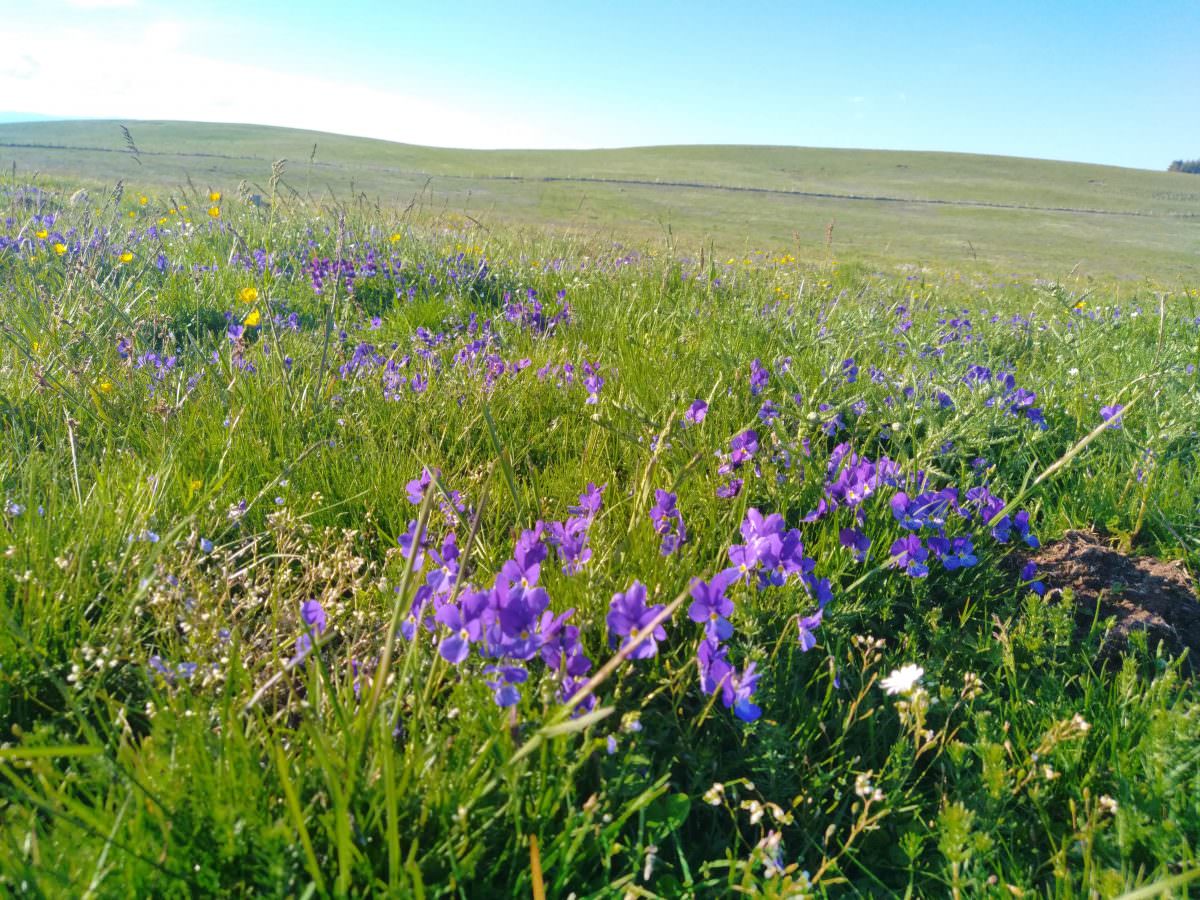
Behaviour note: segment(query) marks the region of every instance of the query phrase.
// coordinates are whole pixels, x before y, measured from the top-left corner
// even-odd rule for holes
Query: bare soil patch
[[[1104,657],[1114,656],[1127,647],[1129,635],[1135,631],[1145,631],[1151,648],[1165,641],[1169,650],[1176,655],[1187,647],[1192,668],[1200,664],[1200,602],[1191,578],[1182,563],[1124,554],[1096,534],[1088,531],[1069,531],[1060,539],[1026,558],[1038,564],[1038,577],[1046,585],[1048,598],[1055,592],[1069,589],[1073,592],[1081,627],[1087,629],[1099,601],[1101,618],[1115,617],[1115,625],[1108,634],[1103,651]]]

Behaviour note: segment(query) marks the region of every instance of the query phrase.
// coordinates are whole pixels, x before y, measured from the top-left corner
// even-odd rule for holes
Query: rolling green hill
[[[1200,180],[1181,174],[1038,160],[958,154],[778,147],[686,146],[577,151],[456,150],[264,126],[169,122],[126,122],[140,155],[129,152],[117,121],[74,121],[0,125],[0,162],[18,175],[109,184],[119,179],[143,189],[169,188],[190,178],[198,185],[231,190],[242,180],[265,186],[274,160],[287,159],[284,184],[314,202],[362,198],[385,207],[455,211],[479,220],[561,228],[624,241],[672,241],[677,248],[694,251],[707,242],[729,255],[762,248],[813,258],[856,258],[875,264],[910,264],[1063,277],[1067,273],[1194,282],[1200,275]]]

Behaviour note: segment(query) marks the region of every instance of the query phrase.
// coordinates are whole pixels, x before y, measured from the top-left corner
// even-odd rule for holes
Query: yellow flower
[[[251,286],[242,288],[239,292],[238,296],[241,302],[248,304],[255,302],[258,298],[259,294],[257,288]]]
[[[148,202],[148,198],[144,195],[140,195],[138,199],[139,205],[145,206]]]
[[[258,326],[261,320],[261,316],[258,309],[254,309],[248,314],[244,320],[244,325],[251,327]]]
[[[111,381],[104,379],[98,383],[98,389],[101,393],[106,394],[112,393],[113,385]]]
[[[189,207],[185,204],[178,208],[182,211],[187,211]]]
[[[399,242],[403,238],[399,233],[395,233],[390,236],[390,241],[393,243]]]
[[[160,217],[158,220],[158,224],[163,225],[161,224],[165,224],[168,222],[168,218],[164,216],[165,217]]]
[[[1074,305],[1074,309],[1079,310],[1084,309],[1086,305],[1085,301],[1081,300]]]
[[[191,479],[189,482],[189,492],[194,493],[200,489],[203,485],[203,481],[200,479]]]
[[[135,218],[136,216],[135,212],[131,209],[128,213],[128,217],[131,218]]]
[[[208,215],[214,219],[219,218],[221,212],[219,206],[213,206],[208,209]]]
[[[48,236],[48,231],[45,229],[41,229],[35,232],[35,237],[40,240],[45,240]]]
[[[119,257],[119,261],[123,264],[130,263],[133,259],[133,255],[131,251],[126,251],[121,253]]]
[[[54,243],[53,248],[55,254],[61,256],[67,252],[67,248],[65,244],[59,243]]]
[[[218,191],[214,191],[209,194],[209,200],[214,203],[219,203],[222,198],[222,194]]]

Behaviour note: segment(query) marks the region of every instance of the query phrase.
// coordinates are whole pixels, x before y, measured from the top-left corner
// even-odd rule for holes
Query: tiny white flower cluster
[[[860,773],[856,776],[855,789],[855,794],[859,797],[870,802],[882,802],[884,798],[883,792],[873,784],[871,780],[873,773],[870,769],[866,772]]]

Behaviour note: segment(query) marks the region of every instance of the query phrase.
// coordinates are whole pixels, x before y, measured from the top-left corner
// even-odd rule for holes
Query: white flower
[[[898,670],[893,670],[889,676],[881,680],[880,684],[889,695],[910,693],[919,682],[924,673],[924,669],[920,666],[915,664],[907,664]]]

